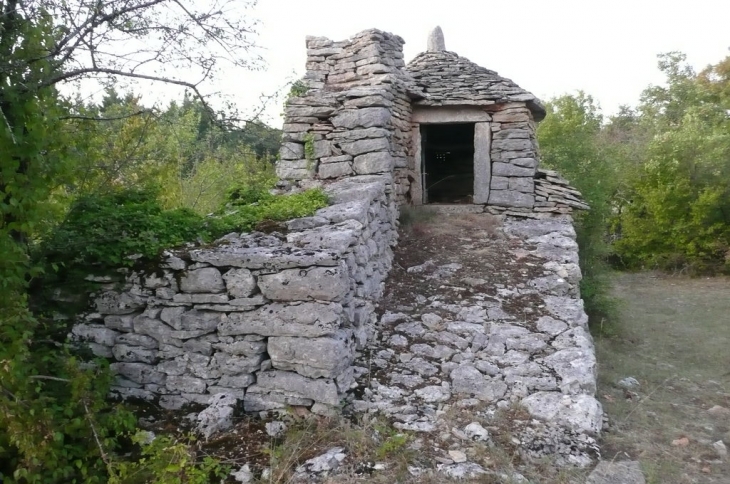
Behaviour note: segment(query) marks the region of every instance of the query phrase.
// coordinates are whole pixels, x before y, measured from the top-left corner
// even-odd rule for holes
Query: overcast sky
[[[657,67],[657,54],[677,50],[687,54],[689,62],[698,70],[730,54],[730,0],[501,0],[310,0],[259,0],[258,5],[247,13],[260,21],[258,42],[268,69],[257,73],[239,72],[223,75],[218,88],[232,96],[241,107],[253,105],[261,93],[270,92],[294,76],[303,76],[306,56],[304,40],[307,35],[325,36],[335,40],[343,40],[364,29],[375,28],[395,33],[404,38],[406,62],[425,49],[428,32],[438,24],[444,31],[447,49],[513,80],[542,99],[583,89],[597,99],[605,113],[614,113],[621,104],[635,105],[644,87],[663,81]],[[270,124],[280,126],[281,106],[273,106],[267,111]]]

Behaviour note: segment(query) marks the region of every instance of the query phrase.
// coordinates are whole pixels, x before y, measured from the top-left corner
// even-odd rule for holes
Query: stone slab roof
[[[419,100],[414,104],[429,106],[488,105],[499,103],[524,102],[531,111],[536,121],[542,120],[545,116],[545,108],[539,99],[531,93],[521,88],[511,80],[500,76],[494,71],[484,68],[453,52],[442,50],[422,52],[406,66],[406,70],[415,80],[418,87],[422,88],[426,95],[424,99]]]

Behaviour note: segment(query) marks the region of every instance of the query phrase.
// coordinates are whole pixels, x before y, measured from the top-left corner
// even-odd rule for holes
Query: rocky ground
[[[594,348],[577,288],[580,277],[573,227],[567,220],[503,220],[487,214],[438,214],[419,212],[404,214],[395,259],[369,347],[357,359],[358,378],[342,417],[325,418],[308,415],[305,408],[292,407],[286,416],[269,413],[241,419],[232,430],[216,434],[199,446],[204,453],[219,456],[236,469],[235,482],[404,482],[565,483],[644,482],[640,480],[610,481],[617,472],[625,476],[638,471],[632,464],[603,468],[588,481],[589,468],[600,455],[595,438],[603,423],[602,409],[593,396],[596,389]]]

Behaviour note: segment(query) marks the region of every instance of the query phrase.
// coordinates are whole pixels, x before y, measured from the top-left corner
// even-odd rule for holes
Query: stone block
[[[231,269],[222,276],[225,283],[227,293],[236,298],[246,298],[253,294],[257,287],[256,285],[256,281],[250,270],[246,269]]]
[[[207,385],[205,380],[187,375],[174,376],[168,375],[166,381],[166,387],[168,390],[186,393],[195,393],[200,394],[205,393]]]
[[[535,190],[534,179],[530,177],[510,177],[509,180],[509,190],[514,190],[525,193],[534,193]]]
[[[305,301],[312,300],[335,301],[339,300],[347,293],[349,286],[346,267],[341,266],[337,267],[314,267],[303,269],[288,269],[275,274],[259,276],[259,287],[266,298],[275,301]]]
[[[256,334],[264,336],[285,336],[318,337],[334,334],[341,327],[342,317],[342,307],[338,304],[332,303],[328,304],[324,303],[306,302],[300,304],[288,305],[277,303],[271,304],[258,310],[242,313],[230,314],[227,321],[220,324],[218,328],[219,334],[223,336],[229,335]]]
[[[288,142],[284,142],[281,146],[280,151],[280,159],[285,160],[298,160],[304,158],[304,145],[299,143]]]
[[[112,349],[112,354],[116,360],[124,362],[138,362],[152,364],[157,361],[157,351],[136,346],[124,344],[117,344]]]
[[[110,347],[114,345],[120,333],[103,325],[89,324],[78,324],[73,327],[71,335],[73,340],[88,342]]]
[[[534,147],[533,141],[529,139],[496,139],[493,143],[493,149],[501,151],[519,151],[532,150]]]
[[[269,247],[235,248],[219,247],[212,249],[204,249],[191,251],[191,257],[196,261],[209,263],[216,266],[223,266],[273,270],[298,267],[307,267],[315,265],[324,266],[337,266],[340,257],[336,252],[298,249],[287,247]]]
[[[390,144],[387,139],[383,137],[384,138],[369,138],[340,144],[341,149],[346,153],[355,156],[366,153],[389,150]]]
[[[257,382],[256,386],[261,390],[269,390],[283,393],[302,398],[310,399],[322,403],[332,405],[338,405],[340,400],[340,396],[334,381],[329,379],[313,379],[305,377],[296,373],[277,370],[261,372],[257,375]],[[254,391],[249,388],[249,392]]]
[[[111,370],[115,373],[120,375],[134,382],[141,384],[146,384],[150,383],[162,385],[165,384],[166,379],[166,375],[156,370],[154,366],[143,363],[129,362],[117,362],[110,365]]]
[[[536,392],[523,399],[521,403],[534,418],[564,426],[578,432],[594,435],[599,435],[602,427],[603,411],[601,405],[593,396],[583,394],[579,395],[566,395],[556,392]]]
[[[494,176],[515,177],[533,177],[535,173],[534,169],[518,166],[509,163],[495,162],[492,166],[492,173]]]
[[[320,164],[318,170],[318,174],[320,178],[324,179],[337,178],[352,175],[353,171],[352,166],[350,162],[342,162],[336,163]]]
[[[140,295],[134,295],[126,292],[120,293],[112,291],[108,291],[103,293],[94,300],[96,311],[104,315],[121,315],[133,313],[143,308],[146,304],[146,298]]]
[[[260,341],[234,340],[234,341],[224,341],[216,343],[213,343],[213,347],[218,350],[233,355],[253,356],[259,354],[265,353],[266,349],[266,341]],[[230,340],[234,338],[228,338]]]
[[[491,188],[497,190],[505,190],[509,188],[509,178],[501,176],[493,176],[491,179]]]
[[[532,208],[534,204],[534,195],[511,190],[493,190],[490,193],[489,204],[502,206]]]
[[[252,373],[259,370],[264,359],[264,355],[260,354],[251,356],[244,356],[230,355],[219,351],[214,357],[216,363],[222,373],[226,375],[235,375]]]
[[[296,371],[298,374],[312,378],[334,378],[350,366],[354,356],[354,343],[351,332],[341,330],[332,336],[320,338],[272,337],[268,340],[267,351],[271,358],[273,367],[280,370]]]
[[[196,308],[183,314],[179,320],[179,326],[174,326],[175,330],[186,331],[196,331],[200,330],[211,331],[217,328],[221,321],[225,320],[225,315],[218,312],[214,312],[198,311]]]
[[[353,129],[354,128],[387,127],[391,120],[391,114],[389,109],[381,107],[372,107],[359,109],[342,111],[332,118],[332,124],[337,128]]]
[[[331,249],[343,253],[351,246],[356,243],[363,231],[363,224],[354,220],[347,220],[338,224],[329,226],[324,226],[299,232],[294,232],[287,235],[287,242],[298,247],[313,249]]]
[[[356,156],[354,159],[353,168],[358,175],[382,173],[389,173],[393,171],[394,165],[394,160],[392,155],[388,152],[374,152]]]
[[[212,267],[208,267],[189,271],[183,274],[180,280],[180,290],[187,293],[219,293],[225,291],[225,286],[224,281],[218,269]]]

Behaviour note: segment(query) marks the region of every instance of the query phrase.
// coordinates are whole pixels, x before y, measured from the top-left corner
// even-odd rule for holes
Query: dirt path
[[[624,452],[634,459],[640,460],[649,484],[730,483],[730,463],[727,456],[721,458],[721,440],[730,448],[730,278],[696,279],[668,277],[644,274],[620,274],[615,277],[614,293],[620,302],[620,319],[612,329],[618,337],[595,337],[599,365],[599,383],[598,396],[610,418],[611,426],[604,434],[602,448],[604,459],[626,459]],[[625,389],[617,383],[625,377],[634,377],[641,386]]]

